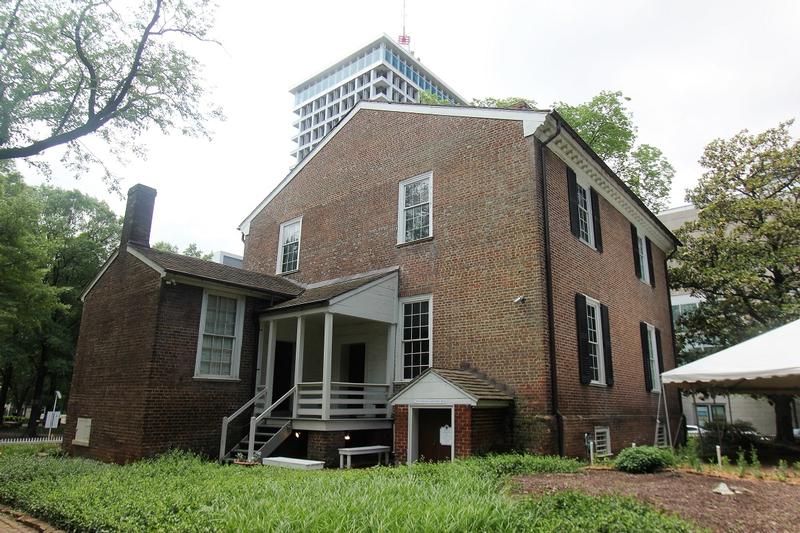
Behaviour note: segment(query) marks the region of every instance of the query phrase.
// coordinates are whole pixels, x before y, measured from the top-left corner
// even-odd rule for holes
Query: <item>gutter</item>
[[[562,121],[556,119],[556,130],[553,135],[544,141],[536,140],[537,146],[540,177],[540,186],[542,197],[542,205],[544,248],[546,295],[547,303],[547,318],[551,395],[551,409],[556,419],[556,425],[558,452],[559,456],[564,456],[564,441],[563,416],[559,410],[558,389],[554,327],[553,291],[549,221],[549,207],[547,191],[547,183],[545,169],[544,148],[560,134]]]

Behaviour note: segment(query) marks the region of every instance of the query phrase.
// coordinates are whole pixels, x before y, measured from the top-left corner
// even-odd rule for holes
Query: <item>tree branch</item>
[[[81,29],[87,13],[96,4],[90,4],[82,10],[76,25],[73,39],[75,44],[77,56],[88,72],[89,76],[89,87],[88,112],[90,120],[95,116],[96,100],[98,83],[96,70],[84,51],[81,33]]]

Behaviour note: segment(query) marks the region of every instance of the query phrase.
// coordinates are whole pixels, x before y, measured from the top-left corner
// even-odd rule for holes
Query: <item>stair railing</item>
[[[259,398],[266,395],[268,389],[266,387],[256,394],[256,395],[243,405],[230,416],[223,417],[219,456],[219,460],[223,461],[228,451],[226,448],[228,426],[230,422],[245,412],[248,408],[252,407]]]
[[[266,408],[262,413],[255,417],[251,417],[250,422],[250,429],[248,443],[248,461],[252,461],[254,456],[255,436],[257,426],[259,422],[265,418],[269,417],[272,412],[276,407],[284,402],[296,392],[296,386],[294,386],[271,405]]]

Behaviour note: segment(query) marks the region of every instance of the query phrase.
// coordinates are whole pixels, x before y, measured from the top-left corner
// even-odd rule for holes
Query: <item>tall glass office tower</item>
[[[373,100],[397,102],[418,102],[419,91],[426,91],[455,104],[466,104],[465,100],[426,68],[409,52],[387,36],[384,35],[290,90],[295,98],[295,108],[297,133],[292,139],[298,144],[292,153],[299,163],[313,148],[359,100]]]

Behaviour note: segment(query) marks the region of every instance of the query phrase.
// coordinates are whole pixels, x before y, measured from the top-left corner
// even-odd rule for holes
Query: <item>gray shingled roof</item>
[[[304,291],[302,287],[282,277],[267,275],[226,265],[174,253],[161,251],[146,247],[136,246],[129,243],[130,247],[168,272],[209,280],[237,287],[280,294],[290,296],[295,296]]]
[[[266,312],[270,312],[312,305],[321,305],[325,304],[336,297],[363,286],[371,282],[395,273],[388,273],[384,272],[379,274],[328,284],[321,286],[309,288],[297,297],[270,307]]]
[[[460,370],[436,368],[431,368],[425,373],[430,372],[434,373],[479,401],[484,400],[501,400],[512,401],[513,397],[509,394],[503,391],[487,379],[481,377],[467,370]],[[416,379],[422,378],[423,373]]]

